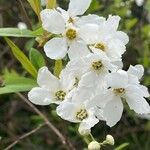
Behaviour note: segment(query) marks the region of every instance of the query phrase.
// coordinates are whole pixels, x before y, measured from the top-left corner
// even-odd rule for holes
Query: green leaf
[[[23,77],[19,76],[16,72],[12,71],[13,72],[9,72],[6,70],[3,77],[5,81],[5,86],[0,88],[0,95],[2,94],[13,93],[27,91],[31,90],[32,88],[37,86],[37,85],[36,81],[30,78]]]
[[[129,30],[135,26],[138,21],[136,18],[132,18],[134,19],[128,19],[126,22],[126,29]]]
[[[56,0],[47,0],[47,3],[46,8],[47,8],[51,9],[56,7]]]
[[[12,28],[0,28],[0,36],[15,37],[29,37],[27,38],[37,37],[42,35],[42,30],[41,32],[42,29],[37,30],[33,31],[26,29]]]
[[[122,150],[128,146],[130,144],[128,143],[124,143],[120,145],[116,148],[113,150]]]
[[[55,61],[54,74],[55,76],[59,77],[61,71],[63,67],[62,62],[62,60],[57,60]]]
[[[45,60],[41,53],[37,50],[33,48],[31,48],[29,55],[30,60],[31,62],[38,71],[41,67],[42,67],[46,65],[45,62]]]
[[[41,1],[39,0],[27,0],[34,11],[38,17],[40,21],[40,13],[42,8],[41,7]]]
[[[33,77],[36,77],[37,75],[37,71],[30,61],[29,60],[21,50],[9,39],[5,37],[5,39],[7,43],[10,47],[13,53],[16,58],[22,65],[26,71],[30,73]]]

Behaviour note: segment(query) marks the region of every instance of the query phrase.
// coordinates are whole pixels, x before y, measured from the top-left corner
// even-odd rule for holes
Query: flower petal
[[[121,31],[117,31],[113,36],[113,38],[114,38],[118,39],[126,45],[129,41],[129,36],[125,33]]]
[[[72,16],[73,17],[79,15],[83,15],[87,9],[88,9],[90,5],[92,0],[70,0],[68,11],[71,17]]]
[[[67,120],[71,122],[80,122],[74,117],[76,117],[76,113],[77,107],[74,103],[67,102],[63,102],[57,107],[56,111],[59,116],[65,120]]]
[[[37,105],[49,105],[51,102],[51,96],[50,91],[49,91],[45,89],[43,89],[39,87],[36,87],[34,88],[28,93],[28,97],[31,102]]]
[[[115,16],[109,15],[109,16],[106,22],[106,26],[108,26],[108,29],[111,31],[116,31],[119,25],[119,22],[121,18],[119,16]]]
[[[90,14],[86,16],[82,16],[81,19],[80,17],[76,23],[77,26],[81,26],[87,24],[96,24],[100,25],[102,23],[106,20],[104,17],[101,17],[97,15],[91,14]]]
[[[127,72],[130,74],[131,74],[138,77],[138,79],[141,79],[144,74],[144,69],[142,65],[137,65],[133,66],[131,64]]]
[[[67,44],[65,39],[61,38],[54,38],[50,40],[44,45],[44,50],[47,56],[48,57],[52,59],[62,59],[67,53]]]
[[[129,92],[126,96],[126,100],[130,108],[131,109],[135,111],[136,113],[141,114],[145,114],[150,113],[150,107],[146,100],[141,96],[138,94],[134,93],[130,93],[129,95]]]
[[[58,89],[59,85],[59,79],[54,76],[48,69],[47,67],[42,67],[38,72],[37,82],[40,87],[51,90],[52,91],[56,91],[54,90]]]
[[[87,44],[93,44],[94,43],[95,45],[96,40],[97,42],[99,30],[99,26],[95,24],[84,24],[86,25],[82,25],[79,29],[79,35],[86,43]]]
[[[86,44],[79,42],[75,42],[72,44],[71,45],[68,52],[69,57],[71,60],[81,57],[88,55],[90,53],[88,48]]]
[[[91,117],[87,119],[86,120],[86,121],[83,120],[80,124],[79,129],[78,129],[80,133],[84,133],[88,131],[95,125],[100,121],[95,117],[93,117],[95,116]]]
[[[50,32],[57,34],[63,33],[65,29],[65,22],[63,18],[59,12],[54,9],[43,9],[45,10],[41,11],[40,16],[41,14],[42,25],[44,29]]]
[[[106,120],[107,125],[111,127],[115,125],[121,118],[123,111],[123,105],[121,100],[120,97],[114,96],[112,100],[108,102],[104,108],[103,113],[103,115]]]
[[[118,71],[113,73],[108,74],[105,79],[106,79],[106,80],[108,87],[117,88],[125,88],[127,86],[128,82],[128,75],[125,71],[121,70]]]

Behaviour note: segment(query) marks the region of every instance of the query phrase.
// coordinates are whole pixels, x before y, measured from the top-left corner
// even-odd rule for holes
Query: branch
[[[40,125],[39,126],[27,133],[21,136],[15,141],[3,150],[9,150],[16,145],[16,144],[20,142],[20,140],[21,140],[29,136],[37,131],[45,125],[45,123]]]
[[[59,137],[59,139],[61,142],[66,148],[66,150],[76,150],[72,144],[72,143],[69,142],[58,129],[54,126],[42,112],[38,109],[27,99],[20,93],[16,93],[19,97],[33,109],[45,122],[50,129]]]

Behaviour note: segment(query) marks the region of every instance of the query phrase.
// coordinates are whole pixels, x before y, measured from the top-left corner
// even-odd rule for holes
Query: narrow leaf
[[[41,5],[41,1],[39,0],[27,0],[36,14],[38,17],[40,21],[40,19]]]
[[[54,74],[55,76],[59,77],[60,73],[61,72],[63,67],[62,62],[62,60],[57,60],[55,61]]]
[[[122,150],[128,146],[130,144],[128,143],[124,143],[120,145],[116,148],[113,150]]]
[[[56,6],[56,0],[47,0],[47,5],[45,6],[49,9],[55,8]]]
[[[12,93],[19,92],[28,91],[32,89],[32,88],[37,86],[37,85],[36,81],[30,78],[23,77],[19,76],[16,72],[11,72],[5,71],[3,78],[4,78],[5,82],[5,86],[0,88],[0,95],[3,94]]]
[[[33,31],[26,29],[12,28],[0,28],[0,36],[13,37],[28,37],[28,38],[41,36],[43,33],[41,28],[37,30]]]
[[[29,60],[21,50],[9,39],[5,37],[5,39],[7,43],[10,47],[13,53],[16,58],[22,65],[26,71],[30,73],[33,77],[36,77],[37,75],[37,71],[30,61]]]
[[[37,50],[33,48],[31,48],[29,55],[30,60],[31,62],[37,70],[46,65],[45,62],[45,60],[41,53]]]

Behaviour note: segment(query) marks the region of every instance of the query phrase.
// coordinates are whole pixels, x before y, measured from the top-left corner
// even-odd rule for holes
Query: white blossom
[[[95,100],[95,105],[102,109],[100,116],[103,116],[106,121],[107,125],[108,125],[111,127],[115,125],[120,119],[122,115],[123,109],[123,105],[122,100],[125,100],[131,109],[135,111],[135,112],[139,114],[143,114],[150,113],[150,107],[148,103],[146,101],[144,97],[146,97],[147,96],[139,86],[135,84],[131,84],[128,79],[128,73],[122,70],[119,70],[119,71],[112,73],[108,74],[106,77],[107,86],[108,90],[106,90],[104,94],[100,94],[96,96],[93,99],[93,103]]]
[[[66,99],[67,99],[67,97],[71,96],[72,84],[71,80],[75,80],[70,78],[69,77],[66,81],[63,77],[63,75],[62,74],[60,79],[59,79],[53,75],[52,74],[48,69],[47,67],[42,67],[39,71],[38,73],[37,82],[39,86],[32,89],[28,94],[29,100],[33,103],[39,105],[49,105],[50,103],[54,103],[59,104]]]
[[[78,0],[74,1],[75,0],[70,0],[68,11],[58,8],[56,9],[46,9],[42,11],[41,12],[41,16],[42,24],[43,28],[49,32],[50,32],[57,35],[57,36],[47,42],[44,47],[44,50],[47,56],[52,59],[60,59],[64,57],[68,52],[70,59],[74,59],[73,58],[77,56],[75,55],[80,53],[80,56],[85,55],[87,55],[89,52],[87,45],[85,44],[80,35],[80,29],[74,25],[74,19],[76,15],[82,15],[86,10],[89,6],[91,2],[91,0],[86,0],[82,1]],[[91,25],[93,29],[96,26],[92,25]],[[91,32],[90,29],[88,32],[92,33]]]
[[[116,61],[121,60],[121,57],[123,53],[124,53],[126,49],[125,45],[128,43],[129,39],[126,33],[125,33],[121,31],[117,31],[118,25],[119,25],[120,17],[118,16],[112,16],[110,15],[106,21],[103,21],[100,25],[96,24],[98,25],[94,28],[93,29],[93,35],[91,32],[91,37],[88,31],[89,30],[88,25],[85,27],[81,27],[81,36],[86,42],[89,46],[92,51],[96,53],[105,53],[111,60]]]
[[[69,102],[67,101],[68,102],[65,101],[58,106],[56,110],[58,115],[65,120],[67,120],[71,122],[78,123],[80,123],[79,127],[79,131],[83,133],[84,132],[85,132],[90,129],[92,128],[90,127],[92,127],[100,121],[95,117],[94,111],[95,112],[93,108],[91,108],[88,104],[88,100],[86,101],[80,100],[82,101],[78,100],[76,101]]]

